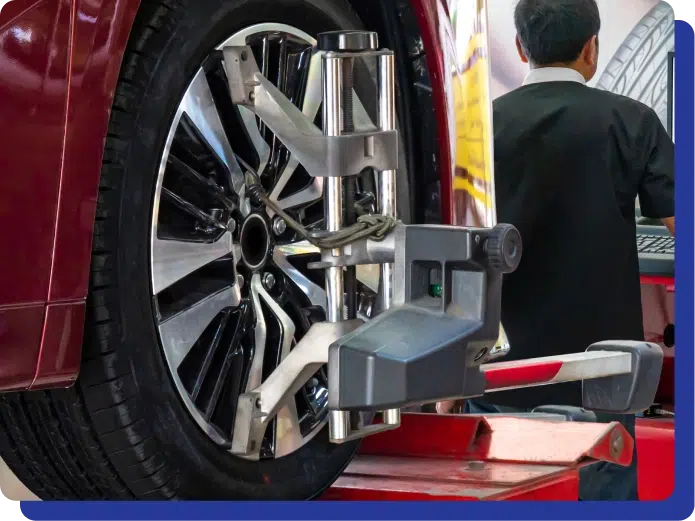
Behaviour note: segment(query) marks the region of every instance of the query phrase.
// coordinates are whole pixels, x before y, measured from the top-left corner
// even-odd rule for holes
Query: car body
[[[0,186],[0,391],[35,389],[71,386],[79,372],[95,213],[106,131],[121,62],[140,0],[12,0],[0,11],[0,118],[3,130],[0,148],[3,165]],[[483,217],[476,224],[491,224],[495,217],[489,193],[490,169],[470,178],[482,182],[487,201],[467,195],[480,192],[480,186],[466,193],[469,182],[461,172],[465,154],[458,142],[467,132],[460,116],[457,124],[456,108],[466,97],[467,82],[463,67],[472,51],[485,59],[485,23],[475,22],[484,19],[486,6],[484,0],[411,0],[409,7],[418,23],[410,36],[429,76],[436,124],[436,161],[441,194],[439,214],[442,222],[462,222],[472,209]],[[477,25],[483,43],[473,50],[466,43]],[[454,203],[453,186],[463,187]],[[482,94],[489,97],[489,85],[483,85]],[[481,152],[489,163],[489,149]]]

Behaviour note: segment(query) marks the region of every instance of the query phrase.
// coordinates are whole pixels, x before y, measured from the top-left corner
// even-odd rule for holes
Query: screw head
[[[245,282],[244,276],[243,275],[239,273],[236,277],[236,281],[237,285],[241,288],[244,286]]]
[[[278,217],[274,221],[272,226],[274,234],[277,236],[282,235],[287,229],[287,225],[284,219]]]
[[[273,274],[269,272],[268,272],[263,275],[262,280],[263,286],[268,290],[272,289],[275,286],[276,280]]]

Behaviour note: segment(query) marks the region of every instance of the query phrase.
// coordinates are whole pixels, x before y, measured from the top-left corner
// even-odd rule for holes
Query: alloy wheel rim
[[[208,56],[186,90],[173,119],[160,162],[152,211],[150,246],[151,287],[160,342],[173,381],[186,408],[200,428],[218,445],[230,447],[237,396],[258,386],[313,323],[325,319],[326,299],[322,273],[306,270],[308,259],[315,260],[317,249],[305,242],[294,242],[292,230],[282,230],[272,212],[254,207],[246,196],[245,171],[252,170],[266,180],[269,197],[308,227],[322,223],[323,179],[311,177],[248,108],[232,105],[226,86],[221,49],[228,45],[250,45],[264,74],[310,118],[317,119],[321,104],[321,58],[312,36],[290,25],[269,23],[250,26],[232,35]],[[327,422],[327,386],[325,370],[319,371],[279,413],[266,432],[260,458],[280,458],[296,451],[312,439]],[[372,293],[365,289],[360,299],[365,310],[371,306]]]

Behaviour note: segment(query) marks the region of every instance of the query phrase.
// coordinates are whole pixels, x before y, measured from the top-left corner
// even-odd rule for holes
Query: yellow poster
[[[457,0],[452,3],[451,17],[455,34],[457,62],[456,69],[453,73],[452,91],[455,114],[455,170],[453,182],[454,194],[454,221],[456,225],[473,226],[492,226],[496,223],[494,193],[493,154],[491,119],[490,69],[487,24],[487,5],[485,0]]]

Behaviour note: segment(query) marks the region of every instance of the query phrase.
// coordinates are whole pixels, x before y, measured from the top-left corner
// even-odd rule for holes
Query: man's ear
[[[598,53],[599,49],[598,45],[598,36],[594,36],[586,43],[582,52],[582,59],[589,67],[593,68],[597,67],[598,59]]]
[[[518,53],[522,62],[526,64],[526,63],[530,63],[524,51],[520,40],[518,34],[515,39],[515,41]]]

